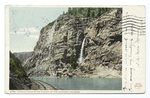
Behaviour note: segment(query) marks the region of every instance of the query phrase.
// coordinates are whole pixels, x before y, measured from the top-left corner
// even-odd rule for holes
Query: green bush
[[[83,71],[86,69],[82,66],[80,66],[80,70]]]
[[[89,65],[88,70],[91,70],[91,67]]]
[[[49,69],[49,67],[47,67],[46,71],[50,70]]]
[[[48,24],[47,26],[53,26],[54,22],[55,24],[55,19],[54,21]]]
[[[75,69],[76,69],[76,68],[78,65],[76,57],[74,56],[74,52],[73,52],[70,58],[70,63],[72,68]]]
[[[47,76],[49,76],[51,75],[47,72],[45,72],[46,77]]]
[[[73,68],[71,66],[69,69],[69,73],[72,73]]]
[[[62,74],[59,74],[60,79],[62,76]]]

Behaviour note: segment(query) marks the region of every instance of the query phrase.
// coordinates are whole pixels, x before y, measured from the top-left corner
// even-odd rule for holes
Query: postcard
[[[146,76],[145,52],[146,22],[145,18],[146,14],[146,10],[144,5],[117,5],[109,6],[105,5],[97,6],[89,5],[85,6],[60,6],[56,5],[50,6],[44,5],[6,5],[5,10],[5,55],[5,93],[76,93],[145,93],[146,85]]]

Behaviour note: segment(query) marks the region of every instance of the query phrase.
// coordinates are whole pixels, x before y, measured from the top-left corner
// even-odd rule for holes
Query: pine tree
[[[71,14],[71,8],[68,8],[68,14]]]
[[[88,8],[87,15],[87,17],[90,17],[90,8]]]
[[[64,10],[63,12],[63,16],[65,14]]]
[[[94,10],[92,13],[92,17],[94,18],[95,17]]]
[[[98,18],[100,16],[102,12],[101,13],[101,8],[99,8],[98,11],[98,16],[97,14]]]

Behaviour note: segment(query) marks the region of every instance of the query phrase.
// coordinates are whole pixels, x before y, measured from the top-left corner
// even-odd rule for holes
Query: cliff
[[[31,57],[25,61],[23,65],[27,73],[27,75],[32,76],[41,76],[45,75],[52,76],[57,77],[55,76],[64,77],[121,77],[122,69],[122,30],[121,26],[122,16],[122,9],[113,9],[111,10],[110,10],[98,17],[86,17],[82,18],[73,16],[74,15],[66,14],[62,15],[59,17],[53,22],[44,27],[40,32],[40,36],[38,41],[34,49],[34,51]],[[82,52],[82,56],[80,56],[81,54]]]

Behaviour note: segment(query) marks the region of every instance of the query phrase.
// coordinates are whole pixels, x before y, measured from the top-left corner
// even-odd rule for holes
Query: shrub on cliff
[[[80,70],[83,71],[86,69],[82,66],[80,66]]]
[[[72,69],[74,68],[70,67],[69,69],[69,73],[72,73]]]
[[[74,52],[73,52],[70,58],[70,63],[72,68],[75,69],[76,69],[76,68],[78,65],[77,60],[74,54]]]
[[[46,77],[47,76],[49,76],[51,75],[47,72],[45,72]]]

